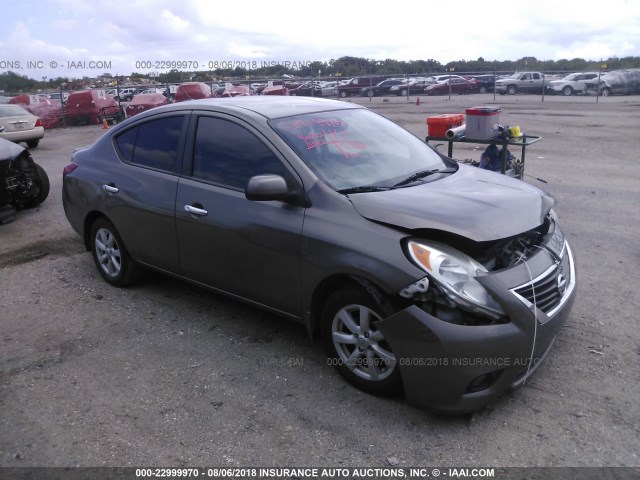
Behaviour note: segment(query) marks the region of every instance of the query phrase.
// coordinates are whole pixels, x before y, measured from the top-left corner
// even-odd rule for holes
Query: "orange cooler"
[[[428,129],[428,136],[436,138],[445,138],[446,131],[452,128],[458,127],[462,125],[464,121],[464,114],[442,114],[436,116],[428,117],[426,121]]]

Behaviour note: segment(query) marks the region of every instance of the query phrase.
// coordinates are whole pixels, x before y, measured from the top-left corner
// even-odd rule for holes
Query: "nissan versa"
[[[108,283],[121,287],[133,283],[144,266],[256,305],[298,321],[323,341],[331,361],[348,382],[366,392],[388,396],[402,391],[410,404],[442,412],[461,413],[479,409],[506,391],[522,385],[546,356],[570,312],[576,294],[576,275],[573,254],[558,224],[551,196],[522,181],[450,160],[413,135],[382,116],[357,105],[320,98],[248,97],[199,100],[155,108],[129,119],[111,129],[91,146],[77,150],[64,170],[63,199],[67,219],[84,241],[100,273]]]

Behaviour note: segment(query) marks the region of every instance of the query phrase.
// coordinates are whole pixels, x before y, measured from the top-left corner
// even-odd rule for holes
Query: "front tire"
[[[611,91],[608,87],[604,87],[601,92],[601,96],[606,97],[610,96],[611,95]]]
[[[518,89],[517,88],[515,85],[511,85],[507,87],[507,94],[510,95],[514,95],[516,94]]]
[[[399,394],[402,384],[396,358],[381,331],[377,328],[376,323],[391,314],[393,310],[387,302],[379,302],[363,288],[354,284],[338,290],[329,296],[322,311],[321,319],[322,323],[321,328],[322,340],[331,363],[346,380],[357,388],[368,393],[381,396],[389,396]]]
[[[562,94],[565,96],[571,96],[573,93],[573,89],[569,86],[565,86],[562,90]]]
[[[122,287],[127,286],[135,281],[137,274],[138,268],[130,256],[119,234],[111,222],[103,217],[96,220],[92,226],[90,236],[92,255],[97,268],[102,277],[109,283],[115,286]]]
[[[43,203],[48,196],[50,189],[50,183],[49,178],[45,170],[38,164],[34,164],[36,174],[34,180],[34,182],[38,189],[38,194],[34,197],[33,202],[30,206],[34,207]]]
[[[31,184],[29,189],[25,196],[21,196],[12,202],[13,206],[17,209],[30,208],[38,207],[48,196],[50,189],[50,185],[49,178],[45,170],[40,165],[33,163],[33,173],[29,172],[24,174],[30,178],[28,179]]]

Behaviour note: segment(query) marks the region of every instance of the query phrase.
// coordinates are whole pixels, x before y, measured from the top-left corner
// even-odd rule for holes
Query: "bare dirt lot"
[[[640,97],[558,97],[512,96],[476,95],[427,98],[397,98],[351,99],[373,109],[424,138],[428,115],[462,112],[473,105],[496,104],[502,107],[501,124],[519,125],[523,132],[544,138],[527,150],[526,181],[549,191],[559,201],[556,209],[578,259],[579,289],[575,307],[549,358],[525,386],[485,410],[466,417],[446,418],[409,407],[400,399],[380,399],[352,389],[328,366],[319,342],[310,340],[304,328],[245,305],[159,275],[151,275],[131,289],[116,289],[102,281],[82,243],[66,222],[61,201],[61,173],[74,148],[87,144],[105,132],[100,125],[48,131],[33,155],[51,177],[51,195],[39,209],[20,212],[16,221],[0,228],[0,466],[347,466],[640,466],[640,241],[640,162]],[[479,160],[482,146],[456,145],[454,157]]]

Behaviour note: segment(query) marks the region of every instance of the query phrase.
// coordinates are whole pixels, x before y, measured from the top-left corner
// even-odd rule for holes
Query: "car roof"
[[[161,108],[165,111],[190,109],[205,110],[233,113],[234,112],[249,111],[269,119],[281,118],[291,116],[335,110],[355,109],[364,108],[359,105],[335,100],[308,97],[286,96],[239,96],[230,98],[212,98],[187,101],[153,109],[159,113]]]

